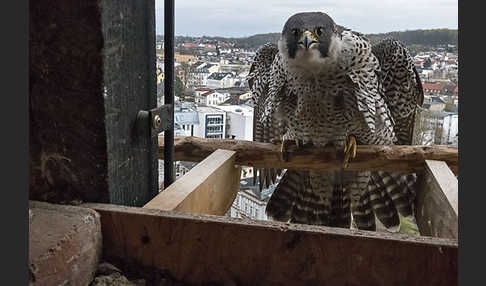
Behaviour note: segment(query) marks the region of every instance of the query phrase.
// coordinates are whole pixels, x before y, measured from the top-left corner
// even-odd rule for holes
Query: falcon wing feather
[[[259,142],[265,142],[269,143],[276,139],[280,139],[280,125],[272,116],[268,114],[268,106],[266,106],[271,99],[270,93],[270,89],[272,77],[272,64],[278,52],[278,45],[267,43],[258,50],[252,63],[248,77],[248,82],[252,95],[252,99],[254,103],[253,132],[253,140]],[[258,169],[253,172],[254,176],[254,185],[256,182],[256,177],[258,173],[260,190],[265,186],[266,188],[271,184],[276,182],[276,178],[281,172],[281,170],[273,169]]]
[[[381,93],[390,112],[394,123],[393,130],[397,139],[395,144],[400,145],[413,145],[413,139],[415,120],[415,115],[423,103],[424,96],[422,84],[420,78],[414,65],[413,60],[403,43],[391,38],[387,38],[372,46],[372,52],[378,60],[380,64],[380,71],[377,73],[381,84]],[[376,182],[376,186],[370,188],[375,190],[385,189],[393,200],[394,205],[402,215],[407,216],[414,214],[413,203],[415,196],[415,187],[417,179],[415,174],[407,174],[384,172],[372,172],[372,180]]]
[[[385,102],[390,110],[395,123],[394,130],[397,137],[396,145],[411,145],[413,142],[413,132],[415,117],[418,107],[423,105],[424,96],[422,84],[412,59],[405,46],[400,42],[391,38],[387,38],[376,44],[372,48],[372,52],[379,60],[381,71],[379,75],[383,90]]]

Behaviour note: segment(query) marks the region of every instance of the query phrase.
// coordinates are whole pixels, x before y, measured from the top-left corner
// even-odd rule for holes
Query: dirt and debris
[[[133,263],[116,263],[120,268],[108,262],[101,262],[98,266],[95,278],[94,279],[90,286],[113,286],[117,285],[124,286],[183,286],[190,285],[180,282],[178,282],[174,279],[166,272],[153,268],[140,266]]]
[[[239,284],[234,281],[228,281],[224,282],[216,281],[207,281],[196,283],[190,283],[177,281],[169,272],[150,267],[141,266],[140,264],[131,262],[128,263],[124,261],[122,262],[111,259],[110,263],[105,261],[99,264],[97,270],[96,275],[90,286],[173,286],[236,286]]]

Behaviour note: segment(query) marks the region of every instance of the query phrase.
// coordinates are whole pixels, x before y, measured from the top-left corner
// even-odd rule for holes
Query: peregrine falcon
[[[248,79],[254,103],[254,140],[262,142],[282,142],[282,153],[285,154],[285,141],[294,140],[298,146],[311,145],[320,147],[333,146],[345,151],[343,166],[340,171],[323,171],[285,170],[267,205],[266,212],[269,217],[281,221],[349,228],[352,218],[359,229],[376,230],[375,216],[388,228],[400,225],[398,211],[404,216],[412,216],[415,193],[416,175],[390,172],[362,171],[357,172],[346,170],[347,164],[355,154],[357,144],[389,145],[393,144],[412,145],[414,118],[417,107],[423,103],[423,92],[421,83],[410,55],[402,43],[392,39],[387,39],[373,46],[363,35],[336,24],[330,16],[319,11],[294,14],[285,23],[278,45],[266,44],[258,50],[251,67]],[[281,170],[271,169],[259,169],[260,188],[276,182],[277,175],[282,174]]]

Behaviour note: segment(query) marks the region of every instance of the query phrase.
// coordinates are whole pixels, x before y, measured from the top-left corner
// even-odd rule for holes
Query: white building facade
[[[265,212],[266,205],[267,203],[258,199],[250,190],[242,190],[238,192],[236,197],[231,207],[228,216],[236,218],[249,218],[259,220],[269,220]]]
[[[448,114],[444,116],[442,124],[443,129],[443,133],[442,144],[458,146],[458,114]]]
[[[229,138],[233,138],[239,140],[246,140],[253,141],[253,107],[245,105],[222,105],[217,107],[227,112],[228,121],[229,129],[227,132]]]
[[[194,136],[204,138],[218,138],[223,139],[226,131],[226,112],[222,110],[213,107],[207,106],[197,106],[198,120],[199,124],[194,128]]]
[[[208,76],[206,83],[207,87],[216,89],[219,88],[226,88],[233,87],[235,82],[235,76],[231,73],[221,73],[217,72],[219,73],[213,73]]]

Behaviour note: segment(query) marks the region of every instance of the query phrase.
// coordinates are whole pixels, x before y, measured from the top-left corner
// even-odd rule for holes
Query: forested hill
[[[393,32],[378,34],[369,34],[365,36],[373,43],[378,41],[387,37],[392,37],[403,42],[404,44],[409,45],[435,46],[448,44],[457,46],[458,42],[458,29],[430,29],[428,30],[414,30],[398,32]]]
[[[403,42],[404,44],[409,45],[434,46],[449,44],[457,46],[458,40],[458,30],[446,29],[430,29],[428,30],[414,30],[393,32],[376,34],[367,34],[365,35],[373,44],[387,37],[392,37]],[[268,42],[272,42],[276,43],[280,37],[280,33],[270,33],[266,34],[259,34],[244,38],[234,38],[229,40],[235,42],[236,46],[244,48],[256,48]]]
[[[435,46],[448,44],[457,46],[458,40],[458,30],[446,29],[430,29],[426,30],[414,30],[393,32],[377,34],[367,34],[365,35],[373,44],[387,37],[391,37],[401,41],[407,45]],[[266,34],[260,34],[244,38],[238,38],[232,39],[238,47],[251,48],[256,48],[268,42],[277,42],[280,37],[280,33],[270,33]]]
[[[235,47],[242,48],[257,48],[267,43],[277,43],[277,42],[280,38],[281,33],[267,33],[265,34],[258,34],[251,36],[243,38],[232,38],[231,40],[235,43]]]
[[[458,29],[428,29],[426,30],[414,30],[393,32],[377,34],[366,34],[365,36],[373,43],[378,41],[387,37],[392,37],[401,41],[409,46],[413,45],[430,46],[446,45],[448,44],[457,46],[458,42]],[[235,43],[235,47],[255,49],[269,42],[276,43],[280,37],[280,33],[268,33],[264,34],[259,34],[247,37],[241,38],[210,37],[206,36],[202,38],[209,40],[231,42]],[[192,37],[181,37],[177,36],[177,41],[188,41]]]

